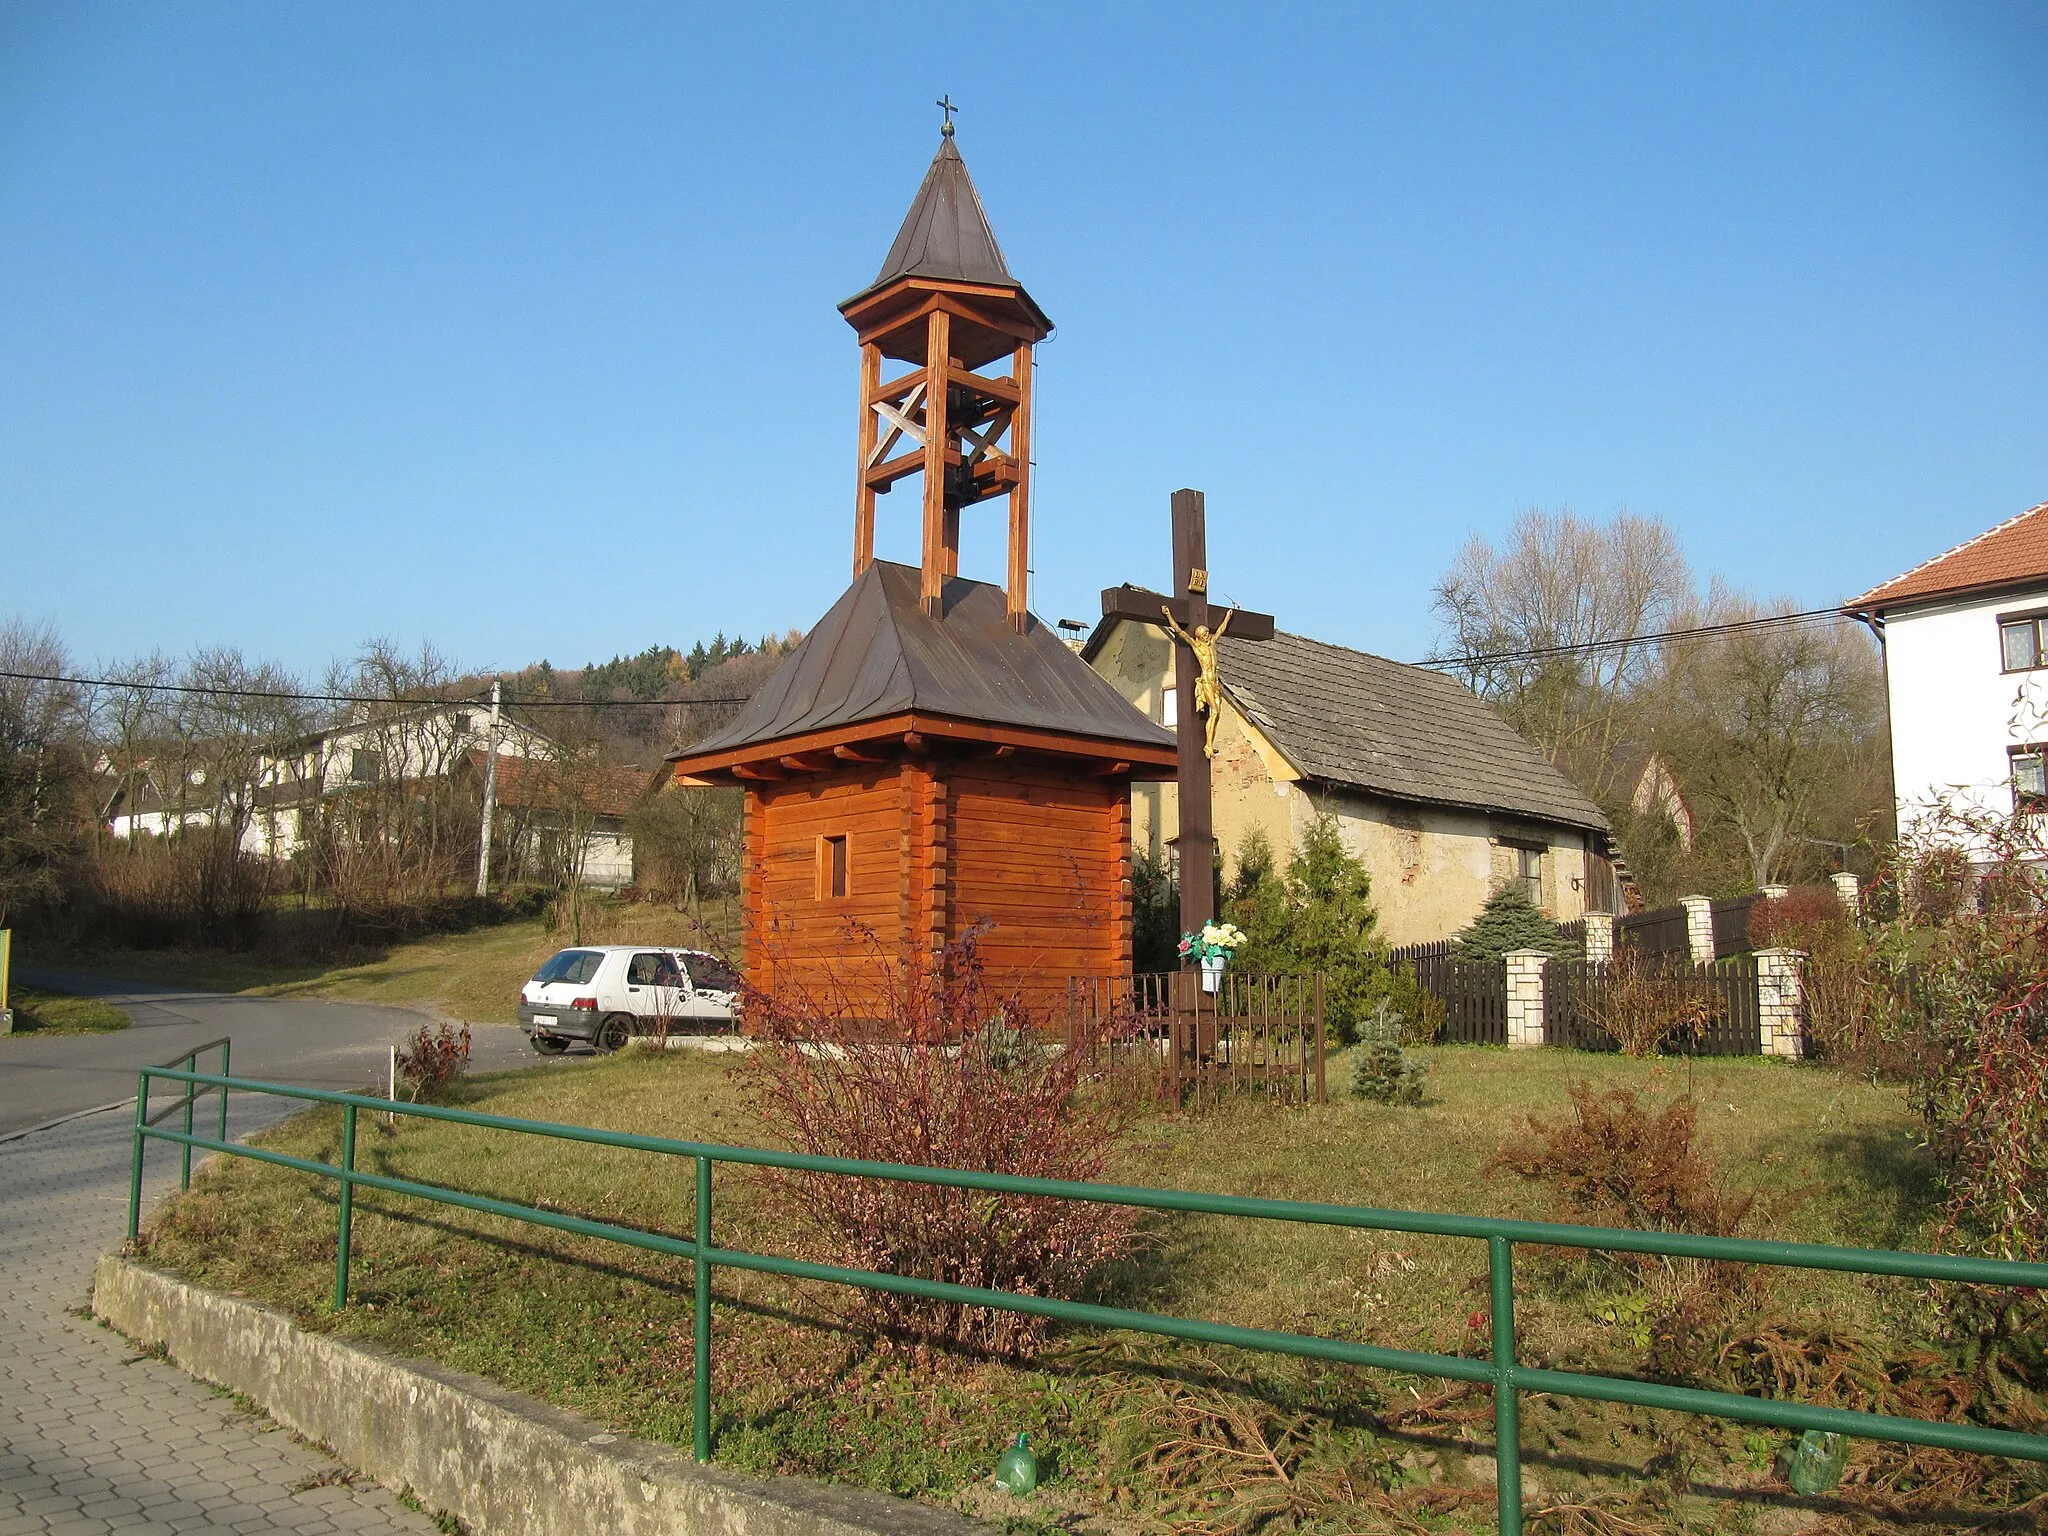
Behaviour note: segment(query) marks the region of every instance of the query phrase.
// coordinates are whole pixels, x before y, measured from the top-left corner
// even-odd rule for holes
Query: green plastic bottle
[[[1835,1488],[1843,1476],[1850,1448],[1849,1438],[1838,1434],[1808,1429],[1804,1432],[1791,1452],[1787,1480],[1794,1491],[1802,1495],[1825,1493]]]
[[[1015,1496],[1028,1495],[1035,1490],[1038,1480],[1038,1464],[1035,1456],[1029,1447],[1027,1434],[1019,1431],[1014,1442],[1002,1455],[995,1470],[994,1481],[998,1487]]]

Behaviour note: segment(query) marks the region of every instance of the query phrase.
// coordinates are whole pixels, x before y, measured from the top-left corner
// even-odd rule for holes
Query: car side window
[[[637,986],[644,985],[669,984],[662,973],[665,957],[655,953],[643,952],[634,955],[629,963],[627,975],[627,984]]]
[[[739,986],[738,975],[727,963],[715,956],[704,954],[691,954],[688,963],[696,989],[716,991],[737,991]]]

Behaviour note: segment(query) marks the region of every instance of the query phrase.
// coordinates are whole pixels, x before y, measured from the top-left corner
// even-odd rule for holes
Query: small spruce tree
[[[1557,925],[1543,915],[1519,883],[1507,883],[1495,891],[1470,925],[1455,936],[1457,959],[1497,962],[1512,950],[1534,949],[1559,958],[1569,953],[1569,945]]]
[[[1323,974],[1325,1023],[1338,1041],[1348,1043],[1392,982],[1371,899],[1370,878],[1361,860],[1344,848],[1334,815],[1319,811],[1304,832],[1283,877],[1274,873],[1272,857],[1262,838],[1241,847],[1228,915],[1246,934],[1248,943],[1233,958],[1234,969],[1259,973]]]

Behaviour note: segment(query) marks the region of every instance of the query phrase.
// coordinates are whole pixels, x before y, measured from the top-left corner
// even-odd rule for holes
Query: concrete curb
[[[111,1253],[98,1261],[93,1314],[144,1348],[162,1348],[183,1370],[251,1398],[274,1419],[380,1483],[458,1516],[476,1536],[678,1536],[990,1536],[992,1528],[959,1515],[867,1492],[787,1478],[753,1479],[696,1464],[666,1447],[608,1435],[592,1420],[430,1363],[398,1359],[371,1346],[306,1331],[274,1309],[196,1286]]]

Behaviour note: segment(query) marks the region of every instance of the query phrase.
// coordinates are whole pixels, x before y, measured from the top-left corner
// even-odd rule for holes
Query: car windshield
[[[738,989],[739,979],[735,970],[724,960],[708,954],[690,953],[683,957],[694,987],[703,990],[731,992]]]
[[[601,951],[569,949],[558,953],[545,963],[532,979],[539,984],[559,982],[581,984],[592,980],[604,958]]]

